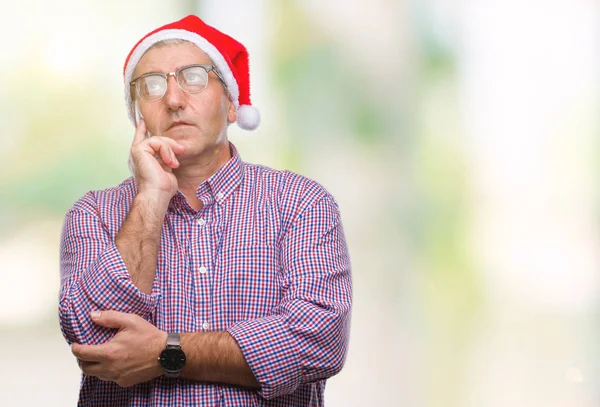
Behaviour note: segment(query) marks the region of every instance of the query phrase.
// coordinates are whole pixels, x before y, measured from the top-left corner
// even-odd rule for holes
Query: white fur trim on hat
[[[144,53],[155,44],[161,41],[171,39],[180,39],[188,41],[196,45],[210,57],[221,74],[227,88],[230,98],[240,115],[239,94],[239,88],[234,76],[225,59],[215,46],[198,34],[189,31],[178,29],[170,29],[157,32],[147,37],[139,44],[131,55],[125,70],[125,81],[124,85],[126,105],[128,109],[128,114],[131,121],[135,126],[134,112],[132,106],[132,98],[130,92],[130,84],[134,70]],[[238,125],[240,122],[240,116],[238,116]]]
[[[255,130],[259,126],[261,118],[258,109],[250,105],[241,105],[237,111],[237,119],[236,121],[239,127],[245,130]]]

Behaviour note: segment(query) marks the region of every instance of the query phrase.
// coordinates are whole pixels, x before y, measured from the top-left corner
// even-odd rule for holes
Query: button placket
[[[207,332],[210,328],[211,310],[210,300],[211,278],[210,266],[212,257],[212,245],[210,231],[212,229],[213,213],[214,205],[205,205],[197,214],[191,225],[193,229],[194,238],[197,245],[194,258],[193,278],[196,290],[196,316],[198,317],[196,328]]]

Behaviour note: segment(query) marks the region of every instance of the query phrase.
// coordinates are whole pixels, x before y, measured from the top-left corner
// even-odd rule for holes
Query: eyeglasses
[[[226,88],[224,79],[214,66],[208,65],[197,64],[183,67],[174,72],[166,73],[147,73],[131,81],[129,86],[135,86],[138,97],[146,102],[153,102],[159,100],[165,95],[168,85],[168,76],[174,76],[179,87],[184,91],[188,93],[198,93],[207,88],[209,72],[213,71]]]

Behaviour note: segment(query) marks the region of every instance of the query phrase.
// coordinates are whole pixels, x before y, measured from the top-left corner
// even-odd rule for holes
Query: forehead
[[[183,43],[179,44],[170,44],[152,48],[143,55],[136,67],[133,73],[133,78],[148,72],[163,72],[165,73],[174,71],[184,66],[194,64],[212,64],[210,58],[199,48],[195,45],[190,43]]]

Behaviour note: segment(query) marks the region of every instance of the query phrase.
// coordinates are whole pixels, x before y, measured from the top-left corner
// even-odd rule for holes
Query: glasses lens
[[[166,90],[167,84],[164,77],[159,75],[149,75],[138,79],[137,85],[139,96],[145,101],[154,101],[160,99],[164,95]]]
[[[177,79],[179,83],[183,90],[190,93],[196,93],[201,91],[205,89],[207,85],[208,81],[208,73],[204,68],[200,67],[189,67],[180,71]]]

